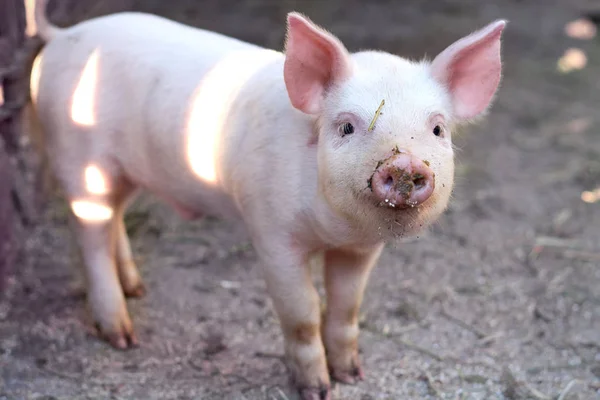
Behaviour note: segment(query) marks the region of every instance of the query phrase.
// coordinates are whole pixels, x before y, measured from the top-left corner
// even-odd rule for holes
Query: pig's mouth
[[[388,239],[396,239],[417,234],[425,227],[429,225],[433,216],[430,212],[430,208],[427,205],[419,207],[392,208],[384,205],[377,208],[381,210],[381,218],[379,224],[379,232],[382,237]]]

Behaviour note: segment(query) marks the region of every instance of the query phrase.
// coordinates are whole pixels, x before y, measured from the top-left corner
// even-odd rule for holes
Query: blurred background
[[[370,280],[361,314],[361,350],[367,379],[357,386],[337,386],[334,393],[341,399],[600,399],[600,90],[599,1],[567,0],[406,0],[402,1],[314,0],[171,0],[53,0],[49,7],[50,20],[64,27],[95,16],[129,10],[144,11],[276,49],[283,49],[286,13],[299,10],[340,38],[351,51],[375,48],[413,59],[432,57],[454,41],[498,18],[508,19],[503,44],[504,77],[495,102],[485,120],[462,130],[457,137],[457,183],[451,206],[439,222],[425,234],[387,248]],[[216,219],[186,222],[151,196],[142,196],[129,210],[126,220],[134,251],[148,290],[146,297],[127,303],[142,347],[125,353],[111,349],[96,338],[87,314],[80,266],[66,222],[67,206],[57,192],[40,212],[39,221],[26,227],[0,303],[0,399],[294,399],[283,363],[281,335],[257,267],[257,259],[240,226]],[[19,153],[31,151],[25,132],[19,143]],[[25,162],[21,169],[34,168]]]

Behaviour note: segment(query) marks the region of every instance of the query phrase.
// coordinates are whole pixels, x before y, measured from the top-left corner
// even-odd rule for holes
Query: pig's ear
[[[351,74],[351,65],[349,53],[342,43],[334,36],[313,24],[309,20],[298,13],[293,12],[288,14],[287,21],[287,35],[285,49],[286,57],[284,67],[284,78],[288,94],[293,106],[304,113],[315,114],[321,111],[323,98],[328,87],[343,80]]]
[[[431,69],[434,78],[447,87],[451,95],[455,116],[460,119],[467,120],[475,117],[484,112],[491,103],[500,82],[502,69],[500,51],[501,43],[500,39],[507,21],[497,20],[484,28],[457,41],[440,53],[432,62]]]

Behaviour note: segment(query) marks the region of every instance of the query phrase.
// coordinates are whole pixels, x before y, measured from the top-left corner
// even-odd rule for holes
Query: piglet
[[[43,152],[70,205],[72,226],[84,259],[91,311],[101,334],[114,346],[123,350],[138,343],[124,298],[146,292],[134,261],[122,217],[128,204],[139,190],[150,191],[188,219],[208,215],[231,218],[245,224],[259,258],[266,286],[281,326],[290,373],[303,399],[330,399],[332,379],[351,385],[364,377],[358,354],[358,314],[367,280],[386,242],[408,235],[415,235],[436,220],[447,206],[453,186],[454,158],[451,134],[454,127],[484,114],[495,96],[501,77],[501,37],[506,21],[499,20],[451,44],[431,61],[413,62],[382,51],[349,52],[339,39],[297,12],[288,13],[285,52],[275,51],[143,13],[119,13],[88,20],[66,29],[51,25],[44,16],[45,0],[38,0],[35,13],[39,34],[46,44],[34,62],[31,77],[31,101],[43,132]],[[327,307],[321,316],[319,298],[308,271],[308,258],[318,252],[323,252]]]

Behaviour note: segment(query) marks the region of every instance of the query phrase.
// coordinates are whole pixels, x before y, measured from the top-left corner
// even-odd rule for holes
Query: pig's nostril
[[[419,190],[425,187],[427,183],[425,178],[424,175],[417,173],[413,175],[413,181],[416,190]]]
[[[384,184],[387,190],[393,186],[394,181],[392,176],[388,176],[386,180],[385,179]]]

